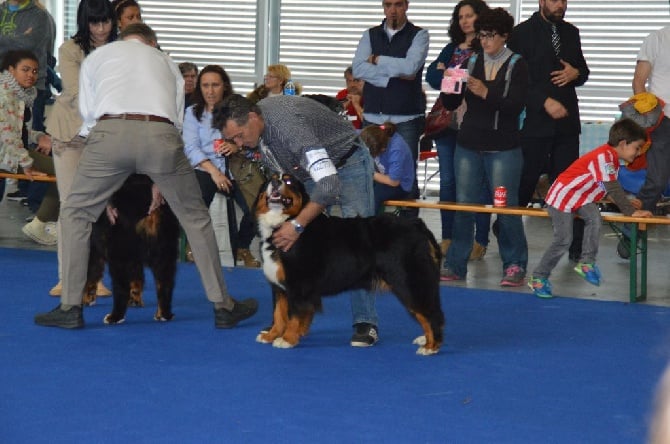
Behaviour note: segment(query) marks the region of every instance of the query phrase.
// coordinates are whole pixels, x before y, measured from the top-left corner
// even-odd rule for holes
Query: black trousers
[[[637,196],[642,202],[644,210],[654,211],[655,207],[667,185],[670,178],[670,118],[664,117],[660,125],[651,134],[652,145],[646,154],[647,164],[647,173],[645,181]]]

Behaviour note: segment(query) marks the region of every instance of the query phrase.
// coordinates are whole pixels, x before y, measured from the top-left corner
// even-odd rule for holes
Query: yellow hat
[[[635,95],[630,98],[634,103],[635,110],[642,114],[647,113],[651,111],[658,105],[658,101],[657,97],[653,94],[648,92],[643,92]]]

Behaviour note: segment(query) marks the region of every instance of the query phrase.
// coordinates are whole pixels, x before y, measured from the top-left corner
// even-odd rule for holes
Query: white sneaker
[[[54,222],[48,223],[41,222],[36,216],[32,221],[23,226],[22,231],[25,235],[37,243],[43,245],[52,246],[57,244],[57,236]],[[53,224],[53,228],[47,227],[49,224]]]

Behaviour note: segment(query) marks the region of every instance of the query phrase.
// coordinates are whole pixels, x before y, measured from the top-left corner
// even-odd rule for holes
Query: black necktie
[[[554,51],[556,56],[559,56],[560,52],[561,43],[560,42],[560,36],[559,36],[557,28],[555,24],[551,24],[552,29],[551,40]]]

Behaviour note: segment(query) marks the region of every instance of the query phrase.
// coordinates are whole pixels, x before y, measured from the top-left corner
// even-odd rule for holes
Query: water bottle
[[[296,94],[295,87],[295,86],[292,80],[288,79],[284,87],[284,95],[289,95],[293,96]]]

